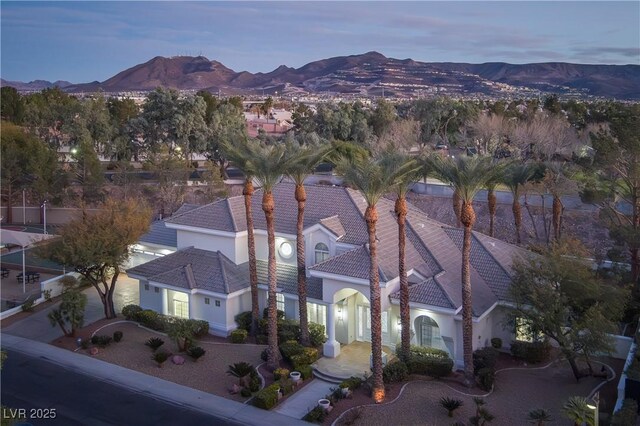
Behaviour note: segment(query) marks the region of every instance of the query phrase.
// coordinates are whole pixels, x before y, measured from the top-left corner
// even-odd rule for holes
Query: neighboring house
[[[127,270],[130,277],[140,279],[140,306],[166,314],[208,320],[212,333],[225,336],[236,327],[234,316],[251,308],[246,225],[243,196],[226,199],[175,215],[165,221],[166,227],[176,231],[178,251]],[[363,217],[366,206],[364,198],[356,191],[345,187],[306,186],[307,194],[304,229],[307,275],[309,320],[326,326],[328,340],[323,349],[325,356],[336,357],[342,344],[370,340],[369,269],[368,235]],[[413,344],[447,350],[458,364],[462,364],[461,287],[461,254],[463,231],[432,220],[416,208],[410,207],[407,219],[406,263],[410,285],[411,321]],[[474,233],[471,252],[471,270],[474,322],[474,348],[488,345],[492,337],[501,337],[507,344],[513,337],[513,330],[503,328],[504,310],[508,308],[509,272],[514,254],[524,254],[525,250],[479,233]],[[398,259],[398,234],[393,201],[382,198],[378,205],[379,220],[377,230],[382,306],[382,344],[393,347],[400,342]],[[290,318],[298,318],[295,241],[297,209],[293,184],[281,183],[274,188],[278,284],[277,305]],[[253,202],[261,309],[267,306],[267,240],[265,219],[260,208],[262,193],[256,190]]]

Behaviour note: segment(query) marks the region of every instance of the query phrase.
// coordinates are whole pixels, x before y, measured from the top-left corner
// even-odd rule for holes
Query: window
[[[211,304],[210,303],[210,298],[206,297],[204,299],[204,303],[207,305]]]
[[[316,264],[324,261],[328,259],[329,259],[330,255],[329,254],[329,250],[326,244],[322,243],[318,243],[315,247],[315,262]]]
[[[145,284],[144,286],[144,290],[147,291],[149,291],[149,284]]]
[[[174,315],[181,318],[189,318],[188,306],[188,302],[176,299],[173,300],[174,306]]]
[[[277,292],[276,297],[277,310],[279,310],[283,312],[285,311],[285,299],[283,294]]]
[[[154,289],[155,293],[159,293],[160,292],[160,288],[159,287],[155,287]]]
[[[381,327],[382,333],[388,333],[389,328],[388,325],[388,312],[384,311],[381,314]]]
[[[215,300],[215,305],[216,307],[220,307],[221,305],[221,304],[220,300]]]
[[[326,319],[327,307],[324,305],[313,303],[307,303],[307,313],[308,321],[323,325],[326,331]]]
[[[440,341],[441,339],[439,327],[435,320],[428,316],[419,316],[415,323],[417,335],[417,341],[420,346],[427,347],[433,347],[440,348]]]

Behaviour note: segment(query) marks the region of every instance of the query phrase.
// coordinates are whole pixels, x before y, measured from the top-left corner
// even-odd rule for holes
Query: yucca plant
[[[243,378],[250,374],[251,372],[255,370],[254,366],[252,364],[245,362],[239,362],[229,366],[227,373],[228,374],[235,377],[239,379],[239,384],[242,388],[243,383],[242,382]]]
[[[145,345],[149,346],[151,348],[155,351],[156,350],[164,344],[164,340],[160,338],[156,337],[152,337],[145,342]]]
[[[168,352],[162,351],[158,351],[153,354],[151,358],[157,363],[159,368],[161,368],[163,363],[168,359],[170,355]]]
[[[195,347],[192,347],[187,350],[187,354],[196,361],[201,357],[205,355],[206,351],[201,347],[197,346],[193,346]]]
[[[533,423],[539,426],[543,426],[543,424],[552,421],[552,417],[549,411],[543,408],[533,409],[528,412],[527,420],[531,423]]]
[[[453,414],[456,409],[460,408],[463,404],[464,403],[460,400],[449,397],[442,397],[439,402],[441,406],[447,410],[448,412],[448,417],[453,417]]]

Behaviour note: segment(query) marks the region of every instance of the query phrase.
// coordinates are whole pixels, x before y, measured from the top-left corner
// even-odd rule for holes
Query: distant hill
[[[13,87],[20,91],[40,91],[44,89],[56,87],[63,89],[67,87],[72,86],[72,83],[65,81],[61,81],[51,82],[43,80],[36,80],[26,83],[14,81],[8,81],[0,78],[0,87],[9,86]]]
[[[370,96],[420,96],[437,94],[502,97],[511,96],[532,96],[551,93],[579,97],[600,97],[633,100],[640,100],[640,65],[588,65],[564,63],[541,63],[517,65],[505,63],[470,64],[464,63],[430,63],[389,58],[375,51],[359,55],[336,57],[315,61],[296,69],[283,65],[268,73],[237,72],[216,61],[212,61],[202,56],[155,57],[149,61],[120,72],[106,81],[72,85],[67,83],[59,86],[70,92],[87,92],[101,90],[106,92],[147,91],[160,86],[182,90],[206,90],[228,94],[274,94],[331,93]],[[2,85],[25,85],[21,83],[2,81]]]

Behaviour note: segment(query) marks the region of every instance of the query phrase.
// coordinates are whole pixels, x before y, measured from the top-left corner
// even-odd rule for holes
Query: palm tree
[[[325,157],[331,148],[329,144],[322,146],[308,145],[302,146],[296,141],[287,144],[287,149],[288,165],[285,174],[295,182],[295,198],[298,205],[296,242],[297,258],[297,274],[299,309],[301,336],[301,343],[306,346],[310,345],[307,308],[305,241],[303,234],[304,222],[304,214],[306,198],[306,193],[304,185],[304,180],[311,174],[315,168]]]
[[[527,419],[530,423],[536,424],[538,426],[542,426],[546,423],[552,421],[552,417],[549,410],[542,408],[537,409],[533,409],[528,412]]]
[[[495,189],[498,183],[502,180],[502,176],[497,176],[490,181],[486,182],[487,194],[488,210],[490,215],[489,234],[492,237],[494,237],[494,231],[495,217],[497,209],[497,198],[495,194]]]
[[[247,139],[242,139],[233,146],[227,143],[221,145],[226,157],[239,169],[244,173],[245,177],[243,192],[245,208],[245,215],[247,227],[247,237],[249,269],[251,296],[251,310],[252,314],[251,333],[254,337],[257,333],[258,327],[258,322],[260,318],[258,292],[258,284],[256,254],[252,206],[252,197],[254,192],[253,179],[255,173],[251,168],[251,162],[253,154],[248,143]]]
[[[552,217],[553,235],[556,240],[560,239],[561,235],[564,206],[561,200],[561,196],[566,193],[577,192],[577,184],[568,176],[569,172],[569,168],[566,163],[556,162],[547,162],[545,165],[545,172],[543,182],[546,189],[551,193],[553,198],[552,211]]]
[[[347,183],[357,188],[362,194],[367,203],[364,218],[367,226],[370,261],[369,279],[370,285],[371,320],[371,329],[373,376],[373,389],[372,394],[375,402],[379,403],[384,400],[385,394],[382,371],[381,302],[377,251],[376,225],[378,217],[376,206],[380,199],[394,184],[393,177],[389,175],[379,159],[356,156],[350,159],[346,159],[338,163],[338,170]]]
[[[276,302],[277,280],[277,275],[274,216],[275,204],[272,190],[281,179],[288,166],[288,162],[285,146],[281,144],[277,145],[263,145],[256,141],[249,145],[252,156],[249,165],[255,177],[260,183],[263,191],[262,208],[265,215],[267,229],[268,251],[268,355],[267,363],[270,369],[278,368],[280,356],[278,347],[277,324],[277,306]]]
[[[529,163],[512,163],[506,170],[503,177],[503,182],[510,190],[512,192],[513,198],[512,208],[516,230],[517,243],[521,244],[521,231],[522,217],[521,206],[519,200],[523,186],[532,178],[535,172],[535,168]]]
[[[395,183],[392,188],[396,196],[394,211],[396,215],[398,227],[398,266],[400,286],[400,308],[401,330],[401,354],[403,359],[407,359],[410,352],[411,329],[410,322],[409,291],[408,280],[405,262],[407,202],[406,197],[412,184],[422,171],[421,164],[414,158],[396,151],[390,151],[383,154],[381,164],[390,181]]]
[[[587,398],[580,396],[573,396],[566,401],[562,408],[563,414],[568,418],[573,421],[576,426],[585,424],[588,426],[593,426],[595,418],[593,410],[589,406],[589,401]]]
[[[502,167],[493,163],[491,158],[478,156],[474,157],[460,156],[454,159],[436,155],[430,157],[429,163],[434,173],[440,180],[450,183],[458,193],[462,201],[461,214],[461,221],[464,227],[464,233],[462,255],[462,305],[463,327],[463,344],[465,377],[468,385],[472,384],[474,379],[473,368],[473,346],[472,303],[470,273],[470,258],[472,231],[476,218],[472,203],[474,197],[480,189],[493,179],[496,174],[501,172]]]

